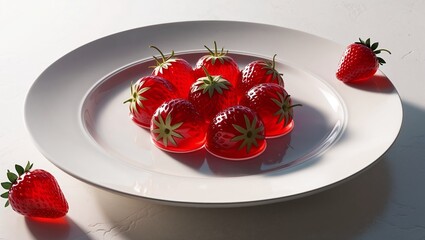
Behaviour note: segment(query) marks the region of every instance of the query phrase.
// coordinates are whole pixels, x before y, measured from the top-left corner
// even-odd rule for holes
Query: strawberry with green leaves
[[[199,78],[191,87],[191,90],[189,94],[188,100],[191,102],[204,118],[208,124],[216,114],[221,111],[228,107],[235,105],[237,101],[235,92],[234,88],[230,82],[220,76],[211,76],[204,67],[205,75],[207,76]]]
[[[281,74],[276,68],[276,63],[275,59],[276,57],[276,53],[271,61],[267,60],[256,60],[247,64],[241,72],[242,76],[239,80],[238,85],[237,83],[238,93],[239,97],[243,96],[247,91],[256,85],[263,83],[275,83],[280,85],[284,88],[284,82]]]
[[[220,112],[214,117],[207,130],[207,138],[205,147],[208,152],[217,157],[230,160],[246,160],[257,156],[265,150],[266,146],[264,131],[264,125],[256,113],[251,109],[247,107],[239,105],[230,107]]]
[[[367,80],[371,78],[377,71],[380,65],[386,64],[385,60],[378,56],[376,56],[382,52],[386,52],[390,54],[392,53],[385,49],[378,49],[378,42],[371,44],[370,39],[365,40],[359,39],[359,41],[349,45],[346,49],[341,59],[336,73],[336,77],[343,82],[351,82]]]
[[[161,77],[155,76],[145,76],[140,79],[130,86],[130,98],[123,103],[130,103],[129,107],[130,113],[130,119],[140,127],[149,129],[152,116],[157,108],[164,102],[172,99],[178,96],[175,89],[174,85],[167,80]]]
[[[157,147],[166,151],[178,153],[182,153],[195,151],[203,147],[205,141],[206,123],[192,103],[185,99],[177,98],[163,103],[155,112],[151,119],[150,130],[152,140]]]
[[[24,169],[21,165],[15,165],[16,174],[8,170],[7,175],[9,182],[2,182],[1,184],[7,191],[0,196],[4,198],[7,198],[6,207],[10,204],[13,210],[27,217],[53,218],[57,218],[65,216],[69,209],[68,204],[54,176],[46,171],[40,169],[32,170],[31,169],[33,165],[29,161]]]
[[[262,83],[251,88],[241,99],[240,104],[248,107],[256,111],[265,126],[265,134],[266,138],[270,138],[282,136],[291,131],[294,125],[293,120],[294,113],[293,112],[293,108],[297,106],[302,106],[299,104],[292,104],[292,100],[290,96],[282,86],[275,83]]]
[[[228,55],[228,51],[225,51],[223,47],[220,52],[218,51],[216,42],[214,40],[214,51],[204,45],[204,47],[208,50],[209,54],[203,56],[198,60],[194,69],[195,75],[197,79],[201,77],[206,77],[203,67],[205,67],[210,74],[216,76],[220,76],[230,82],[235,87],[240,77],[240,71],[238,65],[234,59]]]
[[[174,56],[174,51],[171,52],[170,56],[166,57],[159,48],[152,46],[150,47],[156,49],[160,53],[161,59],[157,57],[152,57],[156,60],[156,65],[153,70],[152,75],[158,76],[166,79],[172,83],[176,88],[178,92],[180,98],[187,98],[190,87],[196,79],[194,72],[191,65],[184,59]]]

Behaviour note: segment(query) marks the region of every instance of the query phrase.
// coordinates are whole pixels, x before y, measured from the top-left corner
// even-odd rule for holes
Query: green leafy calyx
[[[392,53],[389,50],[385,49],[378,49],[378,47],[379,43],[377,42],[371,44],[370,38],[369,38],[365,41],[363,41],[360,37],[358,42],[354,42],[357,44],[360,44],[365,46],[371,49],[372,51],[375,55],[380,65],[382,65],[386,63],[385,60],[380,57],[376,56],[382,52],[386,52],[390,54]]]
[[[223,47],[220,52],[218,50],[216,41],[214,41],[214,50],[213,52],[210,48],[205,45],[204,46],[208,51],[211,54],[207,58],[208,61],[212,61],[210,62],[214,65],[217,60],[219,60],[221,64],[224,64],[225,61],[230,61],[231,59],[228,55],[227,57],[228,51],[228,50],[225,51]]]
[[[162,141],[162,143],[166,148],[170,143],[177,147],[177,144],[174,138],[184,138],[181,134],[176,131],[184,122],[180,122],[175,124],[172,124],[172,118],[170,114],[169,112],[166,117],[165,122],[163,119],[161,115],[162,114],[158,114],[158,119],[153,118],[154,128],[152,132],[159,135],[156,136],[156,141]]]
[[[223,90],[228,90],[231,85],[231,83],[225,79],[220,76],[212,76],[208,73],[207,69],[203,66],[203,69],[206,75],[205,77],[202,77],[198,79],[195,83],[196,89],[200,91],[201,90],[203,94],[207,93],[207,91],[210,98],[214,95],[214,91],[220,94],[223,94]]]
[[[283,74],[279,73],[276,69],[276,63],[275,59],[277,54],[276,53],[273,57],[272,61],[265,61],[262,63],[263,67],[262,68],[266,70],[266,74],[269,75],[271,74],[272,76],[272,80],[275,81],[276,81],[276,83],[283,86],[283,80],[282,78]]]
[[[275,116],[279,116],[277,123],[278,124],[282,122],[282,120],[284,120],[284,124],[288,124],[289,119],[293,119],[293,113],[292,108],[298,106],[302,106],[301,104],[297,104],[291,105],[291,100],[290,95],[286,95],[284,98],[283,95],[278,92],[277,91],[278,99],[274,98],[271,98],[271,101],[275,103],[277,105],[278,109],[274,114]]]
[[[122,103],[130,103],[130,111],[133,113],[138,112],[138,110],[137,106],[139,106],[142,108],[144,108],[143,101],[147,100],[147,99],[144,95],[144,93],[150,89],[150,87],[143,87],[143,86],[145,83],[145,81],[141,81],[141,82],[133,84],[132,82],[130,87],[131,93],[131,97]]]
[[[252,147],[253,146],[258,147],[258,143],[257,140],[261,139],[265,139],[263,134],[264,130],[264,126],[263,125],[257,126],[256,127],[258,120],[256,116],[252,121],[252,123],[248,117],[249,116],[244,115],[245,125],[245,127],[236,124],[232,124],[235,130],[239,132],[241,134],[231,139],[231,141],[236,141],[234,142],[243,141],[240,145],[238,150],[240,150],[246,147],[246,153],[249,153]]]
[[[7,191],[0,195],[3,198],[8,199],[9,195],[9,191],[16,182],[17,184],[17,181],[21,176],[30,171],[33,166],[33,164],[28,161],[24,169],[21,165],[15,164],[15,169],[17,173],[17,174],[14,173],[8,170],[7,171],[7,177],[9,181],[10,182],[2,182],[1,185],[3,188],[7,190]],[[6,208],[9,204],[9,200],[7,200],[5,206]]]
[[[161,59],[155,56],[153,56],[156,62],[156,66],[150,66],[155,69],[154,70],[155,75],[162,74],[164,69],[168,69],[172,64],[174,62],[176,62],[177,58],[174,57],[174,51],[173,49],[171,53],[167,58],[160,49],[155,46],[150,46],[150,48],[154,48],[155,49],[160,53]]]

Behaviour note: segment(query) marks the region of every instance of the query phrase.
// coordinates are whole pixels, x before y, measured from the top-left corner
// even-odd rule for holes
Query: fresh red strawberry
[[[165,79],[161,77],[155,76],[145,76],[140,79],[135,83],[131,85],[131,97],[123,103],[130,103],[129,109],[130,111],[130,117],[135,123],[141,127],[145,128],[149,128],[152,116],[156,109],[164,102],[177,97],[177,94],[174,86],[170,82]]]
[[[282,86],[275,83],[262,83],[251,88],[241,99],[240,104],[248,107],[257,112],[262,121],[265,126],[265,136],[269,138],[274,137],[278,137],[286,134],[291,131],[294,125],[293,120],[293,107],[301,105],[299,104],[292,105],[292,101],[291,98]]]
[[[192,86],[189,95],[189,99],[204,118],[208,124],[216,114],[221,111],[228,107],[235,105],[237,101],[235,91],[234,93],[234,88],[230,82],[220,76],[211,76],[205,68],[206,77],[202,77],[197,80]]]
[[[242,75],[237,85],[239,97],[243,96],[247,91],[256,85],[262,83],[275,83],[284,86],[284,82],[281,74],[276,68],[276,63],[275,61],[276,53],[273,57],[272,61],[264,60],[257,60],[252,62],[245,66],[241,73]]]
[[[9,171],[7,172],[7,176],[10,182],[4,182],[0,184],[8,191],[2,194],[1,197],[8,199],[5,205],[6,207],[10,204],[13,210],[25,216],[30,217],[53,218],[57,218],[65,216],[68,211],[68,204],[55,178],[49,173],[43,170],[31,170],[33,165],[29,161],[24,169],[21,165],[14,165],[18,175]]]
[[[336,77],[340,80],[344,82],[349,82],[365,80],[369,79],[375,74],[379,67],[379,65],[386,63],[383,59],[376,55],[384,51],[390,54],[392,53],[385,49],[378,49],[378,42],[371,44],[370,39],[365,40],[359,39],[359,41],[349,45],[346,49],[341,59],[336,73]]]
[[[202,66],[204,66],[210,74],[215,76],[219,75],[230,82],[235,87],[240,77],[240,72],[239,67],[235,60],[231,57],[227,55],[229,51],[224,51],[223,47],[220,52],[218,52],[217,45],[214,40],[214,52],[206,46],[204,46],[210,54],[202,56],[197,62],[194,69],[196,78],[204,77],[205,73]]]
[[[237,105],[226,109],[216,115],[211,122],[207,131],[207,138],[205,147],[212,155],[229,160],[243,160],[255,157],[262,153],[266,147],[266,143],[264,135],[264,125],[255,112],[248,107]]]
[[[154,56],[156,63],[152,75],[160,76],[166,79],[172,83],[176,88],[178,92],[180,98],[187,98],[189,91],[190,87],[196,79],[194,72],[191,65],[185,60],[174,56],[174,51],[171,52],[170,56],[166,57],[156,46],[152,46],[150,47],[156,49],[161,55],[161,59]]]
[[[156,146],[164,150],[172,152],[189,152],[197,150],[203,147],[205,140],[206,124],[201,116],[192,103],[187,100],[177,98],[164,103],[156,110],[152,118],[150,129],[152,139]]]

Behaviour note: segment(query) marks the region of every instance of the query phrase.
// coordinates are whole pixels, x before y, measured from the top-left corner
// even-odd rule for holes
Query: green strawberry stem
[[[202,66],[203,70],[206,75],[206,76],[211,83],[213,80],[212,76],[210,75],[205,66]],[[208,84],[207,81],[206,83]]]
[[[225,55],[229,52],[227,50],[225,53],[224,48],[224,46],[219,53],[218,51],[217,44],[215,40],[214,42],[214,52],[208,47],[205,45],[204,46],[210,53],[212,56],[216,57],[220,57]]]
[[[225,61],[230,61],[230,57],[226,56],[228,53],[228,51],[225,51],[223,46],[220,52],[218,50],[216,41],[214,41],[214,51],[213,51],[208,47],[205,44],[204,46],[208,51],[210,54],[210,56],[206,59],[210,60],[213,65],[215,64],[216,60],[219,60],[221,64],[224,64]]]
[[[276,66],[276,62],[275,59],[277,55],[278,54],[274,54],[272,61],[271,68],[273,74],[273,78],[277,77],[277,75],[282,76],[283,76],[283,74],[278,72],[275,67]]]
[[[360,38],[359,37],[359,42],[355,42],[355,43],[364,45],[365,46],[371,49],[372,51],[375,55],[380,65],[382,65],[386,63],[385,60],[380,57],[376,56],[382,52],[386,52],[390,54],[392,53],[389,50],[385,49],[377,49],[379,45],[379,42],[376,42],[372,44],[371,45],[371,41],[369,37],[366,41],[364,41]]]
[[[18,174],[17,176],[15,173],[8,171],[7,169],[7,177],[9,181],[10,182],[2,182],[1,185],[3,188],[7,190],[8,191],[0,195],[3,198],[8,199],[9,195],[9,191],[12,187],[22,175],[30,171],[33,166],[33,164],[28,161],[26,167],[24,168],[21,166],[17,164],[15,164],[15,169]],[[5,204],[5,207],[9,206],[9,200],[7,200]]]
[[[275,59],[277,55],[278,54],[274,54],[272,61],[272,69],[275,70]]]
[[[271,74],[272,76],[272,80],[277,82],[278,84],[283,86],[283,82],[282,78],[283,74],[278,72],[276,69],[276,58],[277,54],[274,54],[272,61],[266,60],[261,63],[260,63],[266,71],[266,74],[269,75]]]
[[[171,56],[165,57],[165,56],[161,50],[155,46],[150,46],[150,48],[154,48],[155,49],[160,53],[162,62],[156,57],[154,55],[153,57],[155,60],[158,66],[159,65],[160,65],[166,62],[170,59],[174,57],[174,51],[173,49],[170,55]]]

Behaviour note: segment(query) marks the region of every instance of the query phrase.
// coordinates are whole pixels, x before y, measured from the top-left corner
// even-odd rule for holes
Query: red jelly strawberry
[[[145,128],[149,128],[152,116],[156,109],[164,102],[177,97],[176,89],[170,82],[165,79],[161,77],[155,76],[145,76],[140,79],[135,83],[131,85],[131,97],[123,103],[130,103],[129,109],[130,111],[130,117],[135,123],[141,127]]]
[[[369,79],[375,74],[379,67],[379,65],[386,63],[383,59],[377,56],[380,53],[384,51],[390,54],[392,53],[385,49],[378,49],[378,42],[371,44],[370,39],[365,40],[359,39],[359,41],[349,45],[346,49],[341,59],[336,73],[336,77],[340,80],[344,82],[351,82],[365,80]]]
[[[264,135],[264,125],[255,112],[248,107],[237,105],[226,109],[216,115],[211,122],[207,131],[207,138],[205,147],[212,155],[229,160],[243,160],[255,157],[262,153],[266,147],[266,143]]]
[[[187,100],[177,98],[164,103],[156,110],[152,118],[150,129],[152,139],[156,146],[167,151],[180,153],[194,151],[203,147],[205,140],[206,125],[203,119],[192,103]]]
[[[276,63],[275,61],[276,53],[273,57],[272,61],[264,60],[258,60],[251,62],[245,66],[241,73],[242,76],[239,81],[237,85],[238,89],[238,95],[242,96],[250,89],[256,85],[262,83],[275,83],[284,86],[284,82],[281,74],[276,68]]]
[[[7,172],[7,176],[10,182],[4,182],[0,184],[8,191],[2,194],[0,197],[7,198],[6,207],[10,204],[13,210],[25,216],[30,217],[53,218],[57,218],[65,216],[68,211],[68,204],[55,178],[48,172],[39,169],[31,170],[33,165],[29,161],[24,169],[21,165],[14,165],[18,175],[9,171]]]
[[[205,68],[206,77],[201,77],[192,85],[190,93],[188,98],[190,102],[192,102],[195,107],[205,119],[208,124],[214,116],[219,112],[230,106],[236,105],[236,95],[233,87],[230,82],[220,76],[211,76]]]
[[[204,66],[210,74],[215,76],[219,75],[230,82],[235,87],[240,77],[240,71],[238,65],[235,60],[231,57],[227,55],[229,51],[224,51],[223,47],[220,52],[218,52],[217,45],[214,40],[214,52],[206,46],[204,46],[210,54],[202,56],[197,62],[194,69],[196,78],[204,77],[205,73],[202,66]]]
[[[240,104],[248,107],[257,112],[262,121],[265,126],[265,136],[270,138],[273,137],[278,137],[286,134],[291,131],[294,125],[293,120],[293,107],[302,105],[298,104],[292,105],[292,101],[291,98],[282,86],[274,83],[262,83],[251,88],[241,99]]]
[[[190,87],[197,79],[194,74],[192,67],[186,60],[174,56],[174,51],[171,52],[170,56],[166,57],[156,46],[152,46],[150,47],[156,49],[161,55],[161,59],[154,56],[156,63],[152,75],[160,76],[166,79],[172,83],[176,88],[178,92],[180,98],[187,98]]]

